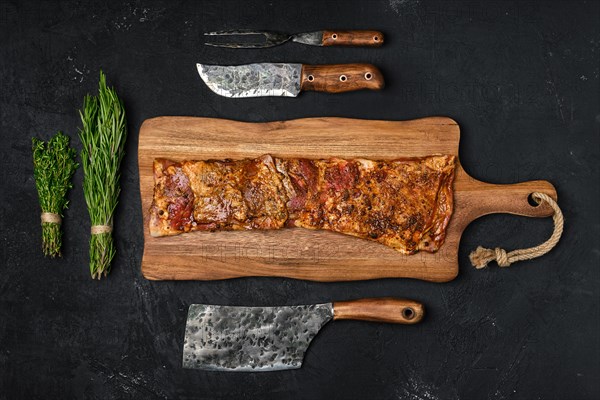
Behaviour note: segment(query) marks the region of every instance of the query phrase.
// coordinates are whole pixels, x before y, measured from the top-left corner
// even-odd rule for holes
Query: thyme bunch
[[[76,162],[76,150],[68,146],[70,138],[59,131],[47,143],[34,137],[32,139],[33,167],[34,177],[40,205],[43,214],[55,214],[55,221],[51,222],[42,220],[42,248],[44,255],[53,258],[61,255],[62,239],[62,232],[60,220],[63,216],[63,211],[68,207],[67,192],[73,186],[71,180],[78,166]]]

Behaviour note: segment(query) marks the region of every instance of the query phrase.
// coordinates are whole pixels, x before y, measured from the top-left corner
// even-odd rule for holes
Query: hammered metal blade
[[[324,304],[274,307],[241,307],[195,304],[189,307],[183,350],[183,367],[210,370],[237,371],[267,371],[300,368],[306,351],[311,341],[318,332],[333,316],[333,304]]]
[[[235,66],[225,66],[197,64],[198,73],[209,88],[214,92],[222,96],[234,98],[272,96],[279,96],[296,97],[300,91],[300,87],[302,64],[284,64],[260,63]]]

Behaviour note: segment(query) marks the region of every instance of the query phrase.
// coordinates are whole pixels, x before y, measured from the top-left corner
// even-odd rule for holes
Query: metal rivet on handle
[[[331,37],[332,37],[333,40],[336,40],[337,38],[337,34],[335,33],[333,33]]]
[[[367,80],[371,80],[372,78],[372,74],[370,72],[366,72],[368,73],[365,73],[364,78]]]
[[[346,75],[340,75],[339,80],[343,82],[345,82],[347,79]]]
[[[311,82],[314,81],[314,76],[312,75],[308,75],[307,79]]]
[[[414,310],[412,308],[408,307],[407,307],[402,310],[402,314],[405,319],[410,320],[414,318],[415,314]]]

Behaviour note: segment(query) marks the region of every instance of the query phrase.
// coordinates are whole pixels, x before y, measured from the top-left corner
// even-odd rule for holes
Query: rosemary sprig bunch
[[[68,202],[66,198],[67,192],[73,186],[71,180],[78,165],[75,160],[77,151],[69,146],[69,137],[59,132],[46,143],[36,138],[32,138],[32,143],[34,175],[40,205],[43,214],[47,213],[55,214],[55,221],[51,222],[42,220],[42,249],[45,256],[54,257],[61,256],[62,238],[62,233],[60,219],[63,215],[63,210],[67,208]]]
[[[119,98],[114,88],[107,87],[105,75],[100,71],[98,96],[85,95],[83,108],[80,112],[82,127],[79,132],[79,136],[83,145],[81,156],[84,173],[84,194],[87,205],[92,227],[92,232],[90,242],[90,271],[92,278],[99,279],[103,276],[107,276],[110,271],[111,262],[116,253],[112,234],[113,216],[117,204],[120,191],[120,175],[119,168],[124,155],[124,146],[127,134],[126,119],[123,103]]]

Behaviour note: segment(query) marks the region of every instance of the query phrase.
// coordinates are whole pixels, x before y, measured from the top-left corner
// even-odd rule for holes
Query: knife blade
[[[303,90],[308,90],[332,93],[338,93],[365,89],[378,90],[384,87],[383,76],[377,67],[369,64],[348,64],[312,65],[277,63],[261,63],[232,66],[210,65],[197,63],[197,69],[200,77],[213,92],[222,96],[234,98],[273,96],[295,97]]]
[[[411,300],[391,298],[372,298],[311,305],[268,307],[247,307],[195,304],[191,305],[188,312],[183,349],[183,367],[188,368],[219,371],[268,371],[301,368],[306,349],[322,327],[331,320],[347,319],[406,324],[415,324],[423,318],[424,308],[421,303]]]

